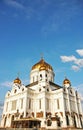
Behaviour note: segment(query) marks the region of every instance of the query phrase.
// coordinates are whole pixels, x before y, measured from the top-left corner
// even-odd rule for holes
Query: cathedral
[[[63,128],[71,127],[78,128],[83,128],[83,116],[81,102],[80,96],[78,92],[74,89],[69,79],[65,77],[65,80],[64,78],[61,86],[55,83],[54,82],[54,77],[55,75],[52,66],[46,62],[42,57],[40,60],[40,61],[33,65],[30,72],[30,83],[27,85],[22,84],[22,82],[18,76],[15,80],[14,80],[12,85],[12,89],[6,93],[5,98],[3,112],[2,114],[1,127],[23,128],[34,128],[32,127],[41,128],[56,128],[56,129],[60,127]]]

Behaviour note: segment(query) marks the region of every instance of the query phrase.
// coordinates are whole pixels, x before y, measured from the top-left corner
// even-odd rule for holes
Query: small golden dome
[[[45,62],[44,59],[41,59],[39,62],[32,66],[32,70],[37,69],[39,69],[39,71],[44,70],[48,70],[49,69],[53,71],[52,66]]]
[[[14,83],[16,83],[21,84],[21,80],[17,77],[14,81]]]
[[[71,85],[70,79],[69,81],[66,77],[63,82],[63,84],[70,84]]]

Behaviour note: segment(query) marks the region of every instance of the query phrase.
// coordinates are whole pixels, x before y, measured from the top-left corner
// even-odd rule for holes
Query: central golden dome
[[[37,69],[41,70],[39,71],[44,70],[48,70],[49,69],[53,71],[52,66],[45,62],[44,59],[41,59],[39,62],[32,66],[32,70]]]

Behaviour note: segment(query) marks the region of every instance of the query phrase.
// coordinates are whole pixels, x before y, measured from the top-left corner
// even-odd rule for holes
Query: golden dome
[[[21,84],[21,80],[17,77],[14,81],[14,83],[16,83]]]
[[[63,82],[63,84],[70,84],[71,85],[70,79],[69,81],[66,77]]]
[[[47,69],[53,70],[51,65],[50,65],[43,60],[45,59],[41,59],[39,62],[32,66],[32,70],[37,69],[41,70],[39,71],[44,70],[49,70]]]

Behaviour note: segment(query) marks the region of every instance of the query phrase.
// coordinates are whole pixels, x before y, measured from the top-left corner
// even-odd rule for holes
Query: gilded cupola
[[[32,66],[32,70],[39,69],[39,71],[44,70],[52,70],[53,72],[52,66],[44,61],[43,57],[39,62]]]
[[[21,80],[17,77],[14,81],[14,83],[16,83],[21,84]]]
[[[64,87],[65,86],[67,85],[71,86],[71,83],[69,79],[65,78],[63,82]]]

